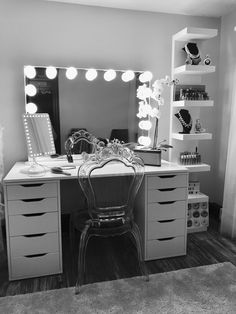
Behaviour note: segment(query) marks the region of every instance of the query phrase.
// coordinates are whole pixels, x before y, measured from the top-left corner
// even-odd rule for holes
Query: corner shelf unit
[[[187,27],[172,36],[172,62],[171,73],[173,79],[178,79],[180,85],[188,86],[206,86],[202,82],[203,78],[207,83],[207,76],[210,75],[216,71],[216,67],[213,65],[205,65],[203,62],[204,56],[214,50],[211,43],[205,41],[215,37],[219,34],[217,29],[212,29],[191,27]],[[169,161],[179,164],[180,153],[185,151],[194,152],[200,141],[212,139],[212,134],[207,131],[204,133],[194,133],[194,129],[195,119],[200,118],[200,112],[206,108],[211,108],[215,105],[213,99],[205,100],[175,100],[175,87],[172,85],[171,90],[170,124],[169,143],[174,147],[169,152]],[[185,64],[186,54],[183,50],[184,45],[189,42],[196,42],[199,49],[202,60],[199,65],[195,65]],[[179,133],[182,129],[181,124],[175,116],[179,109],[185,109],[189,111],[193,121],[193,125],[190,134]],[[201,164],[189,165],[182,165],[190,171],[190,182],[192,175],[196,179],[196,173],[210,171],[211,167],[208,163],[202,163]],[[208,196],[202,193],[193,195],[189,195],[188,204],[195,203],[208,202]],[[207,117],[202,116],[203,120]],[[206,230],[205,226],[202,230]]]

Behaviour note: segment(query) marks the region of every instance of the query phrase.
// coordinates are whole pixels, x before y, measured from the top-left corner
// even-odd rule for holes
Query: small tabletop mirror
[[[28,152],[28,156],[32,158],[33,160],[32,164],[27,168],[22,171],[30,176],[41,176],[45,174],[45,168],[41,165],[36,162],[36,157],[55,154],[55,148],[52,130],[51,123],[48,113],[41,113],[39,114],[23,114],[23,119],[24,127],[26,138]]]

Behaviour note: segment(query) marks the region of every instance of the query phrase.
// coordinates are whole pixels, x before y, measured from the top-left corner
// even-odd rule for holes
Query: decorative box
[[[134,151],[139,157],[141,157],[144,162],[145,165],[161,166],[161,150],[155,149],[149,149],[139,148],[135,148]]]

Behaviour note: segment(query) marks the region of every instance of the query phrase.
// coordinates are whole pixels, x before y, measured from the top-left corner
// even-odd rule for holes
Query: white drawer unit
[[[60,181],[55,181],[45,182],[41,181],[39,182],[5,184],[4,189],[6,204],[6,225],[8,253],[9,280],[14,280],[60,273],[62,272],[61,232],[60,193]]]
[[[135,219],[139,227],[142,237],[145,260],[148,260],[164,258],[186,254],[187,226],[187,207],[188,185],[188,172],[183,170],[182,172],[169,172],[152,175],[146,175],[141,186],[140,191],[136,199],[135,212]]]

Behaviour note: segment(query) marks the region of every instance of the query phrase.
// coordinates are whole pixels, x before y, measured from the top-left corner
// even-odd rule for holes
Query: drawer
[[[147,223],[147,235],[149,240],[152,239],[156,239],[168,237],[177,236],[181,236],[185,235],[186,231],[186,219],[169,219],[171,220],[166,220],[152,221]]]
[[[28,199],[39,198],[54,197],[52,196],[57,197],[57,183],[55,182],[50,182],[46,183],[40,183],[16,185],[8,185],[6,190],[7,192],[7,196],[8,200]]]
[[[173,175],[175,174],[171,174],[169,175],[149,176],[148,179],[148,189],[156,189],[180,187],[187,187],[188,185],[188,178],[187,174],[179,174]]]
[[[23,236],[10,237],[10,244],[11,256],[14,258],[18,257],[32,254],[47,253],[58,252],[59,250],[59,236],[57,232],[53,233],[46,233],[33,235]]]
[[[164,239],[151,240],[147,241],[146,254],[146,259],[156,259],[169,257],[181,255],[185,255],[186,253],[186,248],[185,239],[182,235],[181,237],[172,237]]]
[[[185,219],[187,212],[186,205],[186,201],[166,201],[168,202],[164,202],[152,203],[148,204],[148,221],[155,220],[174,219],[181,218]]]
[[[12,280],[17,279],[21,279],[31,277],[35,277],[53,274],[60,273],[61,271],[60,259],[60,255],[59,252],[55,252],[57,253],[53,253],[34,255],[29,255],[12,259],[11,264],[11,274],[10,279]]]
[[[148,190],[148,203],[161,202],[169,201],[186,200],[187,198],[187,188],[162,188],[164,189]]]
[[[58,209],[58,202],[57,198],[53,197],[55,198],[37,198],[33,199],[15,200],[8,201],[8,215],[28,214],[32,213],[49,212],[57,211]]]
[[[10,236],[24,235],[33,234],[44,233],[53,232],[57,232],[59,228],[58,217],[58,212],[52,212],[48,213],[28,214],[23,215],[9,216],[9,230]]]

